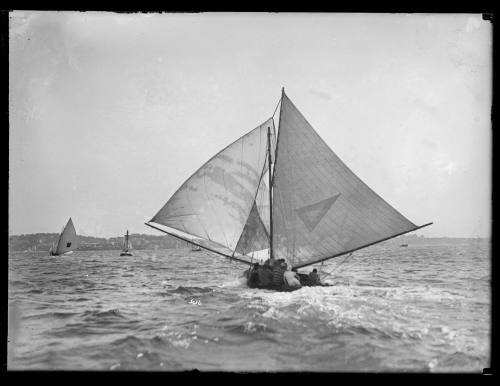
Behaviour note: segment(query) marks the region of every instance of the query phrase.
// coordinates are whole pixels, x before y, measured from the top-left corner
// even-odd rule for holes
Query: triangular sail
[[[126,236],[125,234],[123,244],[122,250],[123,252],[127,252],[132,249],[132,247],[131,243],[129,239],[129,235],[127,230]]]
[[[187,180],[154,217],[151,221],[181,232],[179,236],[185,238],[191,236],[203,239],[203,246],[219,250],[226,255],[233,255],[249,218],[253,207],[255,203],[266,162],[267,137],[268,127],[274,135],[274,122],[271,118],[224,149],[207,162]]]
[[[356,176],[338,157],[319,136],[283,92],[273,184],[273,245],[276,258],[285,258],[293,267],[303,266],[406,232],[416,229],[417,227],[381,198]]]
[[[251,211],[247,222],[237,246],[236,252],[244,255],[253,252],[268,249],[269,247],[269,234],[259,214],[256,204],[254,204]]]
[[[55,253],[56,255],[60,255],[76,249],[78,241],[75,229],[71,217],[67,223],[62,232],[59,238],[57,246]]]
[[[269,250],[270,219],[269,190],[267,182],[268,180],[268,160],[266,160],[258,191],[251,211],[246,223],[242,234],[236,248],[236,252],[242,254],[248,254],[259,251]],[[274,154],[275,146],[274,136],[272,134],[271,139],[271,154]]]

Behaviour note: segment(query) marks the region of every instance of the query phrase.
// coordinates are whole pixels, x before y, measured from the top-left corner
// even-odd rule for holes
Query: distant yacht
[[[65,255],[73,253],[73,250],[77,248],[78,241],[74,225],[70,217],[66,225],[63,229],[59,237],[57,244],[53,243],[49,251],[49,256],[54,256]]]
[[[120,252],[120,256],[130,256],[134,255],[129,251],[132,249],[132,245],[130,241],[129,240],[129,234],[127,229],[126,235],[124,237],[123,248],[121,254]]]

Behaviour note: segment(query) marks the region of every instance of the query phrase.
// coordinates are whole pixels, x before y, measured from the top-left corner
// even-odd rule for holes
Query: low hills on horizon
[[[29,234],[13,235],[9,236],[9,251],[49,251],[51,244],[58,241],[59,233],[37,233]],[[187,248],[191,245],[186,242],[169,235],[157,235],[133,233],[129,235],[133,248],[137,250],[152,249],[168,249]],[[413,234],[411,235],[403,235],[383,242],[383,244],[390,245],[400,245],[405,244],[412,245],[435,244],[468,244],[472,242],[489,242],[490,238],[469,238],[435,237],[430,238]],[[121,250],[123,243],[123,236],[104,238],[99,237],[78,235],[79,243],[78,250]]]
[[[60,233],[36,233],[32,234],[13,235],[9,236],[9,251],[49,251],[51,244],[57,242]],[[186,242],[169,235],[156,235],[131,233],[133,234],[128,234],[134,250],[146,249],[166,249],[185,248],[191,245]],[[121,250],[123,243],[123,236],[120,236],[108,238],[78,235],[79,245],[77,250]]]

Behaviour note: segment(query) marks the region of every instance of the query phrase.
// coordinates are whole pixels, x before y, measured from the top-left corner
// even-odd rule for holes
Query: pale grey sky
[[[363,181],[418,226],[432,220],[435,224],[416,233],[427,236],[482,237],[490,236],[491,208],[491,128],[492,26],[479,15],[457,14],[236,14],[121,14],[98,12],[17,12],[10,14],[9,234],[59,231],[71,215],[78,234],[108,237],[130,232],[155,233],[142,223],[152,218],[177,188],[200,166],[221,149],[272,116],[282,88],[325,141]]]

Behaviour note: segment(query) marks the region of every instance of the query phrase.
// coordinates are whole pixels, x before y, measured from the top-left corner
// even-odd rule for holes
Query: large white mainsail
[[[151,227],[224,255],[246,263],[253,261],[253,253],[272,252],[276,258],[284,258],[292,267],[299,268],[341,255],[429,225],[416,226],[381,198],[351,171],[319,136],[285,94],[283,89],[277,139],[275,133],[273,117],[224,149],[207,162],[182,185],[150,222],[165,226],[165,230],[147,223]],[[274,167],[268,166],[269,157]]]
[[[245,249],[237,247],[248,221],[254,207],[255,212],[259,211],[256,201],[259,191],[264,170],[267,166],[267,135],[269,129],[274,137],[274,122],[271,118],[234,142],[213,157],[199,169],[185,182],[152,219],[151,222],[168,227],[168,233],[172,234],[190,241],[194,237],[203,239],[202,247],[208,248],[224,255],[232,257],[237,257],[242,255]],[[241,257],[246,261],[250,260],[245,255]],[[264,205],[260,205],[260,210],[264,211]]]
[[[301,267],[358,249],[393,236],[411,231],[419,228],[381,198],[351,171],[319,136],[290,100],[283,92],[281,106],[276,160],[273,183],[273,239],[275,258],[283,258],[294,267]]]
[[[54,251],[51,247],[50,253],[54,255],[60,255],[75,250],[78,246],[78,239],[76,233],[76,231],[71,218],[70,217],[60,236],[58,240],[57,246]]]

